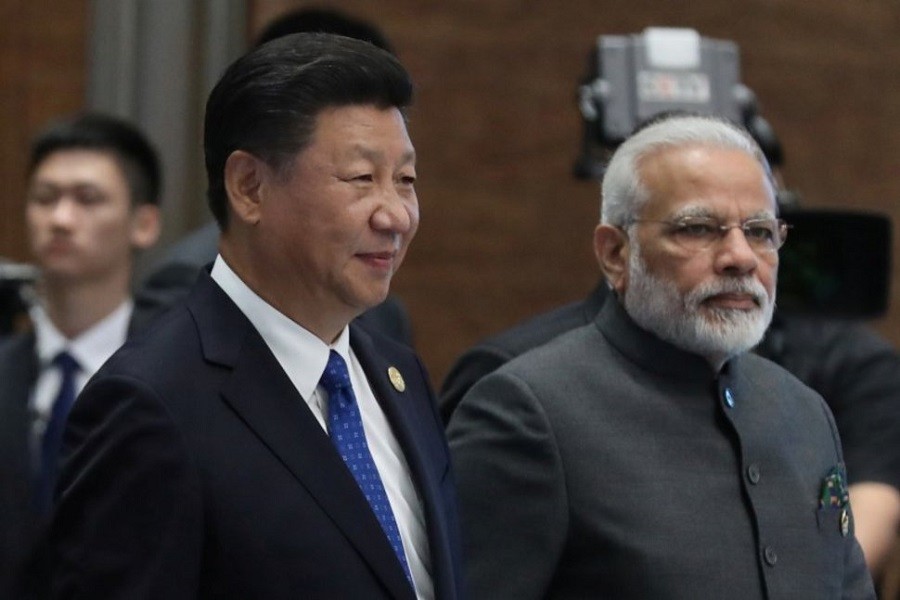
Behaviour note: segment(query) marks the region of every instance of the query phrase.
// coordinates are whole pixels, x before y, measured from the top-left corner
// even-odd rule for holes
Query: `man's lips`
[[[391,251],[371,252],[357,253],[357,257],[366,262],[374,266],[383,267],[391,267],[398,252],[391,250]]]
[[[74,251],[74,245],[70,239],[54,238],[43,245],[42,249],[45,254],[67,254]]]
[[[705,299],[702,303],[719,308],[726,308],[742,310],[753,310],[758,309],[761,305],[759,300],[755,295],[748,293],[742,293],[730,292],[711,295]]]

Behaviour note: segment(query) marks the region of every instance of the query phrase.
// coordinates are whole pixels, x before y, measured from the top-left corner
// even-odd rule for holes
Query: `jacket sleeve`
[[[202,536],[200,492],[194,467],[188,461],[184,441],[167,411],[146,386],[129,379],[112,377],[93,381],[80,396],[70,416],[65,433],[62,468],[57,489],[57,507],[50,530],[50,542],[53,565],[51,584],[53,598],[154,598],[197,598]]]
[[[480,381],[463,399],[454,413],[448,431],[452,459],[457,476],[463,536],[464,559],[470,596],[477,600],[523,600],[545,597],[564,546],[568,523],[567,499],[562,465],[551,426],[540,404],[530,389],[520,380],[505,373],[495,373]]]
[[[491,373],[510,360],[511,356],[508,352],[493,346],[481,344],[474,347],[464,353],[453,366],[444,380],[440,393],[439,406],[442,420],[445,424],[449,423],[454,412],[464,396],[479,380]]]

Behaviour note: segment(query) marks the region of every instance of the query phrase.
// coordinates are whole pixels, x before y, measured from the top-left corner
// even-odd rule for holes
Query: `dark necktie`
[[[398,528],[385,490],[367,443],[357,402],[352,388],[346,363],[338,353],[332,350],[325,370],[319,384],[328,392],[328,429],[333,443],[364,494],[400,562],[409,581],[413,582],[406,558]]]
[[[64,350],[54,358],[53,365],[61,371],[61,384],[42,438],[40,468],[35,493],[35,499],[38,510],[44,514],[49,513],[52,506],[53,492],[56,480],[63,433],[66,420],[76,396],[75,385],[75,377],[80,367],[75,359]]]

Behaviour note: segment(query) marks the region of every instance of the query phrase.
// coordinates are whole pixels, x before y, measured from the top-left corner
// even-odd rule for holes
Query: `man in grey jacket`
[[[821,397],[778,366],[746,352],[762,339],[774,308],[779,249],[786,237],[787,225],[777,217],[773,186],[766,161],[749,135],[729,124],[710,118],[678,117],[645,128],[617,149],[603,181],[603,215],[594,237],[595,254],[616,297],[605,303],[595,322],[520,356],[476,384],[454,412],[448,432],[458,477],[470,590],[474,598],[871,598],[875,595],[853,528],[840,443],[831,414]]]

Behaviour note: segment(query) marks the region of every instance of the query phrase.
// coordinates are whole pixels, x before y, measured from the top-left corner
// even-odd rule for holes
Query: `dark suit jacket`
[[[123,347],[89,383],[69,417],[59,489],[61,496],[50,534],[56,566],[52,587],[57,597],[278,599],[283,598],[413,598],[412,589],[368,504],[328,438],[254,327],[210,277],[204,273],[188,300]],[[461,596],[460,556],[455,495],[446,443],[425,371],[410,349],[351,326],[351,344],[404,451],[423,505],[437,598],[453,599]],[[406,379],[405,392],[393,388],[386,371],[394,365]]]
[[[450,417],[464,395],[479,379],[492,372],[510,360],[526,351],[544,344],[561,334],[592,322],[600,310],[605,300],[611,293],[605,282],[601,281],[588,297],[581,301],[568,304],[537,316],[481,342],[467,351],[457,360],[444,380],[440,395],[440,412],[445,423],[449,423]]]
[[[34,557],[33,551],[45,524],[44,519],[35,512],[31,503],[31,485],[32,469],[28,445],[29,441],[30,419],[28,412],[28,405],[31,389],[37,376],[38,369],[34,335],[29,332],[4,339],[0,344],[0,538],[0,598],[19,597],[23,592],[12,592],[14,575],[20,585],[25,561]]]
[[[45,539],[48,517],[37,513],[32,503],[33,470],[30,441],[31,416],[28,409],[29,400],[39,373],[35,334],[32,330],[0,339],[0,458],[0,564],[0,598],[44,598],[49,568]],[[135,329],[133,320],[128,330],[133,333]]]
[[[142,282],[135,294],[135,308],[131,324],[131,332],[142,331],[157,317],[173,306],[186,298],[204,267],[216,258],[219,230],[215,222],[211,222],[190,233],[172,247],[164,258]],[[403,305],[396,297],[390,296],[383,302],[359,316],[356,322],[372,332],[382,334],[408,345],[413,346],[412,325]]]

